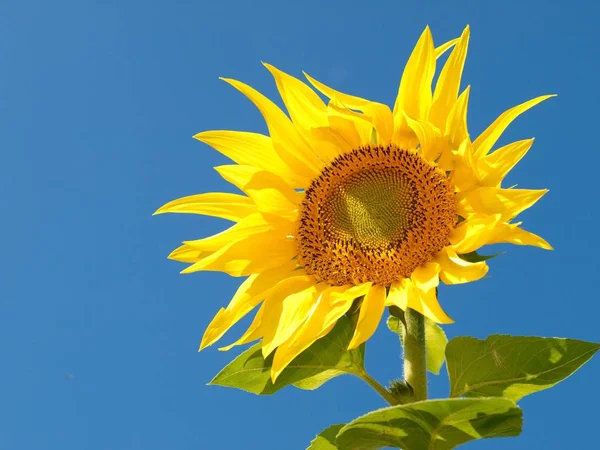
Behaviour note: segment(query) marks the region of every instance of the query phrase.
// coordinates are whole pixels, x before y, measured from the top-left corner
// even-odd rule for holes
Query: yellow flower
[[[223,232],[203,239],[185,242],[168,257],[191,264],[182,273],[204,270],[225,272],[233,276],[247,276],[227,307],[220,309],[204,334],[200,349],[215,343],[226,331],[260,304],[249,330],[234,345],[261,339],[264,357],[274,352],[272,380],[301,352],[332,329],[338,319],[348,311],[355,299],[364,295],[350,349],[359,346],[373,334],[387,305],[414,309],[440,324],[453,322],[437,302],[436,289],[440,281],[450,285],[479,280],[489,271],[485,261],[471,262],[464,256],[487,244],[506,243],[551,248],[545,240],[521,228],[513,219],[543,196],[548,191],[501,188],[503,178],[531,147],[533,139],[516,142],[490,152],[501,134],[518,115],[551,96],[538,97],[506,111],[472,142],[466,124],[469,87],[458,94],[469,40],[468,26],[459,38],[436,48],[428,27],[423,32],[405,67],[393,111],[383,104],[338,92],[305,74],[312,87],[329,99],[328,105],[307,84],[265,63],[274,79],[290,117],[267,98],[241,81],[223,79],[251,99],[265,118],[270,136],[237,131],[207,131],[194,136],[237,163],[215,168],[221,176],[245,194],[207,193],[174,200],[156,211],[201,214],[227,219],[236,223]],[[453,47],[451,53],[431,91],[437,57]]]

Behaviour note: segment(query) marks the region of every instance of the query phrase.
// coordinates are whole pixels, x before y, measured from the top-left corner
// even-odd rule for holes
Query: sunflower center
[[[332,285],[356,284],[369,281],[385,285],[409,276],[415,268],[430,261],[445,246],[457,219],[453,187],[443,172],[421,157],[416,151],[400,149],[394,146],[361,147],[338,157],[314,180],[306,191],[302,205],[297,239],[299,260],[309,274]]]
[[[410,206],[413,202],[414,187],[410,180],[402,177],[392,168],[381,168],[356,173],[351,175],[331,192],[329,200],[323,206],[323,217],[330,217],[332,226],[325,232],[332,237],[342,240],[351,240],[364,248],[376,248],[389,245],[403,236],[410,225]]]

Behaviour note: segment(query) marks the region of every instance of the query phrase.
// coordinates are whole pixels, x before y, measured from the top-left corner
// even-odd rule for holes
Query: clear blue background
[[[217,309],[228,301],[240,281],[221,274],[178,275],[183,266],[165,257],[182,240],[203,237],[227,225],[219,220],[193,216],[150,216],[159,205],[179,196],[228,188],[210,167],[225,163],[225,158],[190,137],[206,129],[266,130],[260,115],[246,99],[216,77],[237,77],[277,99],[273,81],[259,62],[264,60],[300,77],[302,69],[341,90],[392,104],[406,59],[425,25],[431,24],[437,44],[458,36],[466,23],[472,25],[472,38],[464,80],[472,85],[469,117],[471,134],[476,135],[506,108],[538,95],[557,92],[559,96],[528,112],[511,126],[502,142],[537,136],[533,149],[508,178],[508,185],[551,189],[549,194],[523,216],[527,228],[547,238],[557,249],[553,252],[515,246],[492,262],[490,276],[482,282],[441,290],[443,305],[458,322],[446,328],[449,336],[502,333],[573,337],[598,342],[598,180],[598,57],[598,7],[594,1],[412,1],[394,2],[332,1],[272,2],[132,1],[4,1],[0,6],[0,284],[0,448],[10,450],[303,449],[320,429],[382,406],[382,400],[359,380],[344,376],[311,393],[290,388],[268,398],[204,384],[235,354],[196,350],[204,329]],[[472,442],[464,449],[540,449],[589,448],[596,441],[599,365],[596,359],[556,388],[524,398],[525,428],[520,439]],[[397,340],[382,327],[368,346],[367,365],[382,383],[400,374]],[[443,397],[448,384],[442,375],[431,380],[432,395]],[[243,329],[239,327],[224,340],[231,341]]]

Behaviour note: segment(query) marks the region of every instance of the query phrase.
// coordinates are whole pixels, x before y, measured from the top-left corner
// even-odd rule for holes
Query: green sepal
[[[491,255],[480,255],[476,250],[471,252],[462,254],[458,254],[458,257],[468,262],[472,263],[476,263],[486,261],[506,253],[507,252],[501,252]]]
[[[406,322],[405,315],[404,311],[400,308],[394,305],[388,306],[388,310],[391,316],[399,319],[400,323],[406,326]],[[395,330],[390,330],[395,332],[399,334],[399,332]]]
[[[414,396],[414,389],[407,381],[400,379],[390,381],[390,385],[387,389],[393,396],[398,401],[394,404],[404,404],[411,403],[415,401]]]
[[[350,321],[347,317],[341,317],[334,328],[326,335],[318,340],[307,349],[295,358],[279,376],[274,385],[271,380],[271,370],[273,354],[264,359],[262,355],[261,345],[257,344],[246,350],[219,372],[209,384],[236,388],[249,392],[261,395],[271,394],[286,386],[293,384],[300,388],[312,390],[317,388],[330,379],[343,374],[355,374],[364,372],[364,344],[353,350],[347,349],[353,334],[353,328]]]
[[[427,370],[432,373],[438,375],[445,360],[445,351],[448,340],[442,328],[430,319],[425,318],[426,350],[426,362]],[[387,325],[389,330],[399,335],[403,343],[403,332],[405,324],[397,315],[397,310],[394,315],[387,318]]]
[[[337,450],[338,448],[335,443],[337,435],[341,428],[345,426],[345,424],[336,424],[330,426],[319,433],[311,442],[310,446],[305,450]]]
[[[599,348],[600,344],[571,339],[511,336],[507,335],[493,335],[484,340],[468,337],[458,337],[451,340],[446,349],[447,366],[450,382],[451,397],[505,397],[516,401],[529,394],[549,388],[567,378],[592,357]]]
[[[390,407],[371,412],[351,422],[339,431],[335,444],[339,450],[370,450],[386,447],[401,448],[407,450],[448,450],[470,441],[483,438],[512,437],[520,434],[522,427],[522,412],[512,400],[501,398],[480,398],[478,399],[449,399],[429,400],[403,405]]]

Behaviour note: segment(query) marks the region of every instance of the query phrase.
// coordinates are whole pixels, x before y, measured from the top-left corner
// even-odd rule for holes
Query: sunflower
[[[476,140],[471,140],[466,123],[469,87],[459,92],[470,32],[467,26],[460,37],[436,48],[429,27],[424,30],[406,65],[393,110],[386,105],[336,91],[304,73],[311,86],[265,63],[273,77],[289,116],[259,92],[238,80],[223,79],[250,99],[264,116],[270,135],[236,131],[206,131],[193,136],[231,159],[235,164],[216,167],[217,173],[243,193],[205,193],[177,199],[160,208],[157,213],[191,213],[218,217],[235,222],[229,229],[207,238],[185,242],[168,257],[191,265],[181,272],[220,271],[236,277],[246,277],[227,307],[219,310],[203,336],[200,349],[210,346],[237,322],[257,307],[253,322],[241,338],[226,348],[260,339],[264,358],[273,353],[272,380],[300,353],[331,330],[358,297],[362,299],[349,349],[364,343],[375,332],[386,306],[414,309],[437,323],[452,323],[436,299],[438,283],[457,284],[480,280],[489,271],[486,263],[475,251],[486,244],[509,243],[552,249],[544,239],[525,230],[513,218],[539,200],[548,191],[502,188],[501,181],[530,148],[534,139],[518,141],[491,151],[501,134],[518,115],[552,96],[540,96],[503,112]],[[437,58],[452,48],[451,52],[432,89]],[[330,100],[326,105],[315,90]]]

